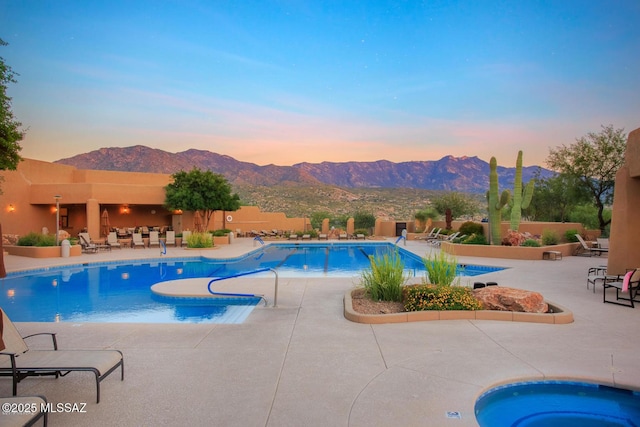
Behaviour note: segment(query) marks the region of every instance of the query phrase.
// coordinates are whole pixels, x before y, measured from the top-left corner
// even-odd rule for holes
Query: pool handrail
[[[269,271],[273,272],[275,276],[274,294],[274,298],[273,307],[277,307],[278,281],[278,275],[276,270],[272,268],[262,268],[227,276],[215,278],[210,280],[207,286],[208,292],[213,295],[237,296],[244,297],[260,297],[265,298],[260,295],[252,294],[230,293],[225,293],[212,291],[211,287],[212,283],[223,280],[245,276]],[[266,305],[266,298],[265,303]]]

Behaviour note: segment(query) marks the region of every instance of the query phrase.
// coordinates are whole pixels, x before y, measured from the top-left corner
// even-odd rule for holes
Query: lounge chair
[[[415,240],[428,240],[433,238],[437,238],[437,237],[441,230],[441,228],[435,228],[435,227],[428,233],[424,233],[420,235],[416,235]]]
[[[97,404],[100,400],[100,382],[120,366],[121,372],[121,380],[124,380],[124,372],[123,353],[118,350],[58,350],[56,333],[40,333],[22,337],[4,311],[0,309],[2,320],[2,341],[5,347],[0,353],[0,376],[10,376],[13,380],[13,396],[16,396],[18,383],[29,376],[49,376],[62,377],[74,371],[93,372],[96,380]],[[53,349],[49,350],[30,350],[26,343],[25,339],[40,335],[50,335]]]
[[[440,234],[442,230],[442,228],[438,228],[432,236],[424,239],[426,242],[430,243],[430,242],[438,240],[440,238]]]
[[[294,233],[293,233],[289,235],[289,240],[298,240],[298,235]]]
[[[145,244],[143,240],[142,235],[141,233],[133,233],[132,238],[132,248],[134,248],[134,249],[138,247],[146,248]]]
[[[627,272],[624,276],[619,276],[615,279],[605,279],[603,283],[603,302],[625,306],[634,308],[634,302],[640,302],[638,299],[638,292],[640,289],[640,267]],[[607,290],[613,287],[616,291],[616,300],[607,300]],[[621,297],[620,293],[628,293],[628,298]]]
[[[159,247],[160,247],[159,232],[157,231],[150,231],[149,236],[149,242],[148,247],[150,248],[154,246]]]
[[[347,233],[340,233],[338,237],[338,240],[342,240],[343,239],[348,240],[348,236]]]
[[[320,233],[318,236],[318,240],[328,240],[328,235],[324,233]]]
[[[46,409],[47,401],[44,396],[23,396],[19,397],[10,397],[0,398],[0,403],[4,409],[0,417],[0,424],[3,426],[25,426],[27,427],[35,425],[40,419],[44,420],[42,426],[46,427],[48,423],[48,412]],[[12,407],[16,409],[14,413]],[[4,410],[9,408],[9,412]],[[28,407],[28,411],[24,410]]]
[[[587,282],[587,289],[589,289],[590,285],[593,285],[593,291],[595,294],[597,282],[603,282],[606,280],[614,281],[621,280],[620,276],[616,275],[607,275],[607,266],[600,266],[598,267],[592,267],[588,269]]]
[[[577,249],[575,255],[590,256],[596,255],[600,255],[603,253],[608,253],[608,248],[606,249],[591,246],[587,244],[580,234],[574,234],[578,240],[580,244]]]
[[[365,240],[365,235],[363,234],[356,234],[356,240]]]
[[[191,233],[191,231],[187,230],[188,231],[183,231],[182,235],[181,246],[187,246],[188,244],[188,238],[190,237]]]
[[[310,240],[311,238],[310,234],[303,234],[302,236],[302,240]]]
[[[117,233],[115,232],[110,232],[108,236],[107,237],[107,243],[111,248],[116,247],[121,249],[122,247],[120,243],[118,242]]]
[[[434,246],[438,246],[437,247],[441,246],[442,242],[451,242],[456,238],[457,238],[460,233],[461,232],[456,232],[452,234],[442,238],[443,239],[433,239],[428,241]]]
[[[81,251],[84,253],[97,253],[98,249],[98,246],[94,243],[91,242],[89,238],[87,233],[79,233],[79,240],[81,247]]]
[[[168,230],[170,231],[166,231],[165,246],[170,246],[170,245],[175,247],[176,245],[175,235],[175,231],[174,231]]]

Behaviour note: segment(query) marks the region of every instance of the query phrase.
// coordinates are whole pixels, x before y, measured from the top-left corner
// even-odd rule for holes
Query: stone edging
[[[572,312],[561,306],[552,302],[546,301],[554,313],[530,313],[492,310],[463,311],[459,310],[443,311],[420,311],[373,315],[358,313],[354,311],[352,303],[351,290],[345,292],[344,301],[344,317],[352,322],[368,324],[399,323],[421,321],[446,320],[456,320],[460,319],[475,320],[492,320],[555,324],[568,324],[574,321]]]

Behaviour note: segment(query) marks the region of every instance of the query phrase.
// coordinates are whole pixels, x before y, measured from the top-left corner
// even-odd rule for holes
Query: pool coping
[[[434,310],[381,314],[365,314],[356,312],[353,308],[352,293],[354,289],[349,289],[344,296],[344,318],[356,323],[371,324],[401,323],[423,321],[452,320],[488,320],[554,324],[568,324],[574,321],[573,314],[570,310],[558,304],[545,300],[554,313],[532,313],[490,310],[458,310],[438,311]]]

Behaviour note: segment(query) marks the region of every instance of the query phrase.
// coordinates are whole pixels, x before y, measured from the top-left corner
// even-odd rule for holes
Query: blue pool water
[[[481,427],[611,427],[615,426],[622,427],[640,426],[640,393],[633,391],[589,383],[564,381],[541,381],[516,383],[494,388],[481,395],[475,406],[476,419]]]
[[[149,290],[152,285],[165,281],[201,277],[224,277],[262,268],[275,268],[280,277],[347,277],[359,275],[361,270],[369,266],[368,256],[395,249],[392,244],[301,244],[267,245],[238,258],[222,260],[213,260],[201,257],[168,259],[162,258],[133,262],[129,261],[88,264],[26,272],[10,273],[7,278],[0,280],[0,305],[14,321],[56,322],[114,322],[177,323],[182,322],[201,323],[241,323],[258,302],[259,298],[169,298],[155,295]],[[406,268],[416,275],[424,275],[424,268],[420,257],[401,249]],[[466,266],[461,274],[474,275],[502,269],[498,267]],[[271,284],[269,289],[254,291],[258,293],[272,292]],[[266,277],[274,276],[262,273]]]

